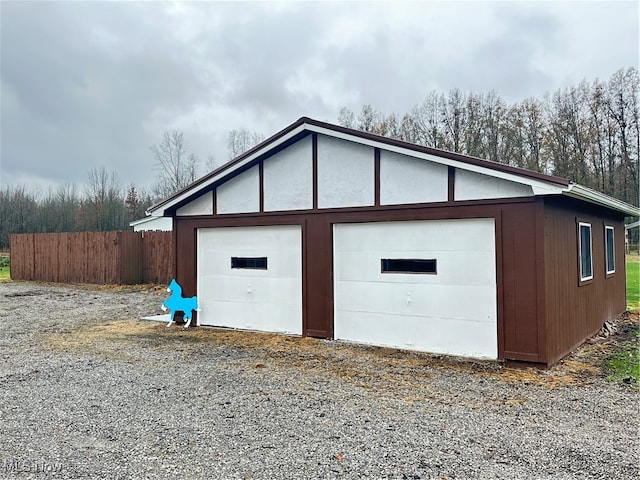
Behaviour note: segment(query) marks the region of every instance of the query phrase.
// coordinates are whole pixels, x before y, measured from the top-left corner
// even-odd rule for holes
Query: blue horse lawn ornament
[[[174,322],[175,312],[180,311],[184,312],[184,319],[186,322],[183,328],[188,328],[192,322],[193,311],[201,311],[198,307],[198,301],[196,296],[185,298],[182,297],[182,289],[175,279],[172,279],[167,290],[171,295],[168,299],[163,302],[161,307],[163,311],[171,310],[170,320],[166,327],[171,326]]]

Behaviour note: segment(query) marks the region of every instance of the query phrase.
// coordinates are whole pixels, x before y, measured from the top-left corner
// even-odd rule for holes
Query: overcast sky
[[[0,185],[42,186],[84,182],[88,169],[104,166],[118,173],[123,184],[151,185],[155,174],[150,146],[158,143],[164,130],[184,131],[185,147],[204,161],[212,155],[218,164],[227,160],[226,142],[229,130],[243,128],[269,136],[303,116],[336,123],[340,108],[346,106],[357,113],[366,102],[385,113],[403,113],[422,100],[431,89],[445,93],[454,88],[480,93],[494,90],[509,103],[598,78],[606,80],[618,69],[639,65],[639,2],[621,2],[338,2],[19,2],[1,1],[0,5],[1,37],[1,86]]]

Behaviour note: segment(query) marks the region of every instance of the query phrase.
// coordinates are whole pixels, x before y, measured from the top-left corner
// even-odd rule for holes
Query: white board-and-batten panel
[[[203,194],[177,210],[176,215],[180,216],[209,215],[213,215],[213,192],[210,191]]]
[[[342,208],[375,205],[375,164],[373,147],[341,139],[319,134],[317,138],[317,176],[318,208]],[[389,205],[446,202],[448,198],[448,166],[443,164],[382,149],[380,155],[380,205]],[[304,138],[271,156],[263,160],[263,190],[264,212],[313,209],[313,168],[312,135]],[[463,169],[455,168],[455,201],[519,197],[534,195],[531,186]],[[254,213],[260,210],[260,182],[259,167],[257,165],[219,185],[216,190],[216,205],[218,214]],[[212,213],[213,204],[208,193],[178,210],[178,215],[204,215]]]
[[[375,183],[374,170],[374,149],[371,147],[324,135],[318,135],[317,154],[318,186],[318,208],[332,208],[366,206],[374,206],[374,189]]]
[[[445,202],[448,198],[448,166],[388,151],[382,150],[380,156],[380,204],[386,205],[439,202]]]
[[[304,210],[313,208],[313,174],[312,151],[312,137],[311,134],[265,160],[263,170],[263,179],[264,211]]]
[[[340,224],[334,225],[334,338],[377,345],[482,358],[497,358],[497,310],[494,218],[477,219]],[[436,274],[414,273],[382,273],[381,259],[436,259]]]
[[[279,226],[233,227],[199,229],[197,237],[197,293],[201,310],[198,316],[199,324],[254,330],[295,334],[302,335],[302,254],[301,227],[297,225]],[[266,269],[232,268],[232,257],[266,257]]]
[[[259,167],[257,165],[218,186],[216,190],[216,209],[218,214],[245,213],[249,213],[258,212],[260,207],[260,189]]]
[[[531,186],[491,176],[456,168],[455,173],[455,188],[454,199],[457,201],[487,199],[520,197],[533,196],[533,190]]]

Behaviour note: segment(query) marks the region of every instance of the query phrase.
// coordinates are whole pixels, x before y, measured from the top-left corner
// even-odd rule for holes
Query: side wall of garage
[[[589,206],[566,198],[544,199],[546,287],[545,295],[546,303],[548,350],[545,362],[554,363],[599,330],[605,320],[612,320],[626,309],[625,287],[626,283],[624,237],[624,217],[607,210]],[[591,226],[592,279],[580,282],[578,223]],[[613,227],[615,242],[615,264],[613,273],[606,272],[605,226]]]

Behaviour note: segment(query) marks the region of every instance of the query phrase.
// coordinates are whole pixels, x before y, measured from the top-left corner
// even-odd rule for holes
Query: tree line
[[[405,114],[383,114],[368,103],[357,115],[345,107],[340,110],[338,120],[341,125],[410,142],[504,163],[566,178],[635,205],[639,204],[638,181],[640,143],[639,96],[640,80],[637,68],[620,69],[605,81],[582,82],[554,93],[509,104],[494,92],[476,93],[454,89],[445,94],[433,91]],[[164,132],[159,143],[150,147],[156,170],[156,181],[149,190],[132,185],[123,187],[117,173],[104,168],[90,169],[82,186],[64,185],[41,192],[30,190],[24,186],[6,186],[0,189],[0,249],[7,249],[9,233],[25,233],[117,230],[128,229],[131,221],[144,217],[144,212],[155,202],[176,192],[194,181],[201,174],[200,159],[186,150],[183,132]],[[261,134],[240,128],[228,133],[227,157],[232,160],[264,139]],[[204,168],[211,171],[216,165],[215,158],[209,157]]]
[[[409,111],[402,114],[378,112],[371,104],[364,105],[358,115],[346,108],[341,109],[338,120],[341,125],[414,143],[529,169],[566,178],[634,205],[638,205],[638,173],[640,145],[639,95],[640,79],[636,68],[620,69],[606,81],[584,82],[546,95],[541,99],[532,98],[509,104],[494,92],[481,94],[454,89],[445,94],[433,91]]]
[[[145,216],[145,211],[154,203],[178,191],[193,182],[201,174],[200,161],[195,154],[187,152],[182,131],[165,131],[159,143],[150,147],[156,171],[155,183],[148,189],[131,184],[124,188],[117,173],[103,167],[89,170],[82,185],[66,184],[43,191],[28,188],[23,185],[0,187],[0,250],[7,249],[9,245],[9,233],[38,233],[125,230],[130,228],[129,223]],[[228,158],[232,159],[262,141],[263,135],[244,129],[230,131],[228,135]],[[204,168],[211,170],[215,165],[215,160],[210,156]]]
[[[6,186],[0,189],[0,249],[7,249],[9,245],[9,233],[37,233],[124,230],[129,229],[129,222],[144,216],[144,212],[153,202],[151,194],[132,185],[123,190],[117,174],[104,168],[99,168],[88,171],[84,185],[80,188],[73,184],[62,185],[45,191],[30,190],[23,186]]]

